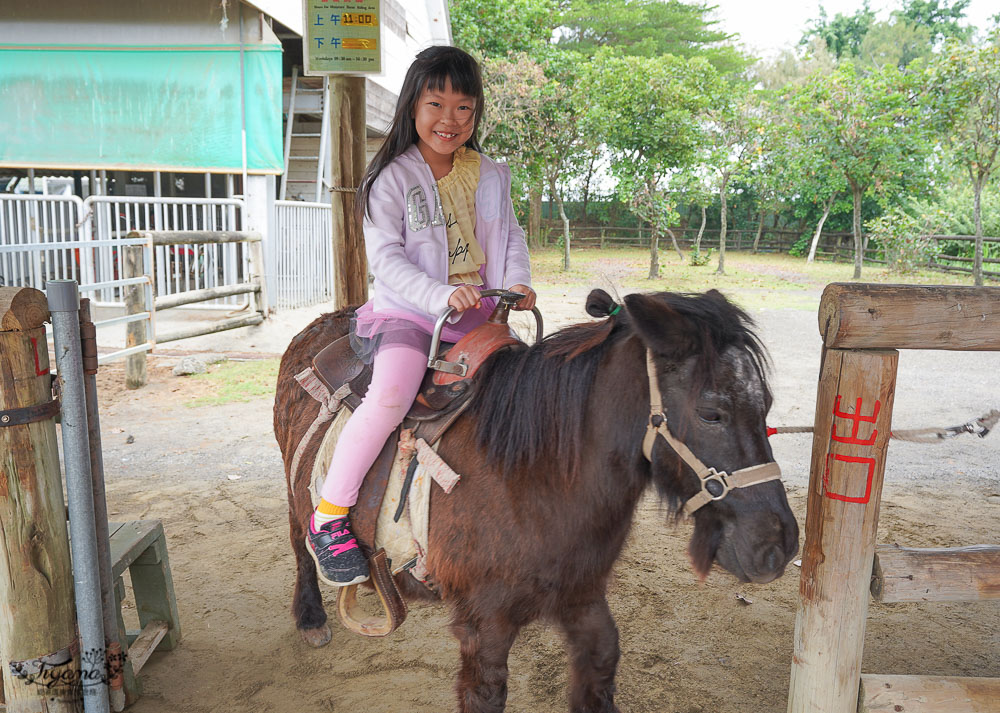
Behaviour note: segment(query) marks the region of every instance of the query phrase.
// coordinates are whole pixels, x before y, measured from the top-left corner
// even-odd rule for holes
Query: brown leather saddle
[[[433,446],[469,405],[473,396],[472,378],[486,359],[497,350],[522,343],[508,327],[509,310],[523,296],[511,291],[483,291],[484,296],[496,295],[500,298],[488,321],[472,331],[455,344],[438,349],[440,328],[450,311],[439,318],[432,346],[437,357],[429,360],[429,367],[416,400],[400,428],[391,434],[364,481],[351,517],[355,534],[364,546],[370,547],[374,544],[375,526],[379,509],[384,496],[401,428],[413,429],[415,439],[421,438]],[[313,361],[313,371],[331,393],[345,384],[350,385],[350,392],[343,400],[352,411],[356,409],[367,390],[372,376],[371,366],[358,359],[350,344],[348,335],[336,340],[317,354]],[[540,314],[535,309],[539,337],[542,330]]]

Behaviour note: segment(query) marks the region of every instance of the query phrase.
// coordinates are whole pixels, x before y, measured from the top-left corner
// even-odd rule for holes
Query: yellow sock
[[[348,515],[350,507],[338,506],[323,499],[322,498],[313,516],[315,526],[318,528],[330,521]]]
[[[323,499],[322,498],[317,508],[318,512],[325,515],[339,516],[348,515],[350,508],[348,507],[338,506]]]

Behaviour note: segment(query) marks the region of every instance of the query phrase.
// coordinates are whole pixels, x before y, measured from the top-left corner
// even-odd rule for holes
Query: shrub
[[[789,254],[794,257],[803,257],[807,256],[811,245],[812,235],[808,233],[803,233],[797,241],[793,244],[789,250]]]
[[[936,243],[927,236],[935,232],[936,217],[925,215],[916,219],[897,207],[885,214],[867,222],[865,227],[870,236],[882,248],[889,272],[900,274],[912,273],[927,263],[929,259],[935,255]]]
[[[703,266],[709,263],[713,250],[714,249],[710,249],[706,252],[701,252],[693,250],[691,251],[689,259],[689,264],[696,267]]]

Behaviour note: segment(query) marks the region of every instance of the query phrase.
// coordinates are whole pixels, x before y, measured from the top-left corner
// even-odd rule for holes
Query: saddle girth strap
[[[662,396],[657,382],[655,364],[651,350],[647,349],[646,356],[650,395],[650,416],[642,446],[643,453],[648,461],[652,462],[652,452],[657,436],[662,437],[681,459],[695,472],[700,482],[700,491],[685,502],[683,512],[689,516],[707,503],[724,498],[731,489],[747,487],[772,480],[780,480],[781,469],[774,461],[736,470],[732,473],[720,472],[706,465],[681,441],[674,436],[668,426],[666,414],[662,402]]]

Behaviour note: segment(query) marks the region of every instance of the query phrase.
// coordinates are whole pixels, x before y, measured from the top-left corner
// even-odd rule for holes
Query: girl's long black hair
[[[452,91],[475,98],[474,123],[472,134],[464,145],[476,151],[482,151],[478,141],[478,130],[484,107],[483,84],[479,65],[472,56],[460,49],[450,46],[434,46],[419,52],[408,70],[398,98],[395,114],[389,128],[387,137],[367,168],[356,195],[355,214],[360,223],[366,213],[370,215],[368,201],[373,183],[385,167],[418,140],[414,119],[417,102],[425,88],[439,90],[444,88],[446,79],[450,81]]]

